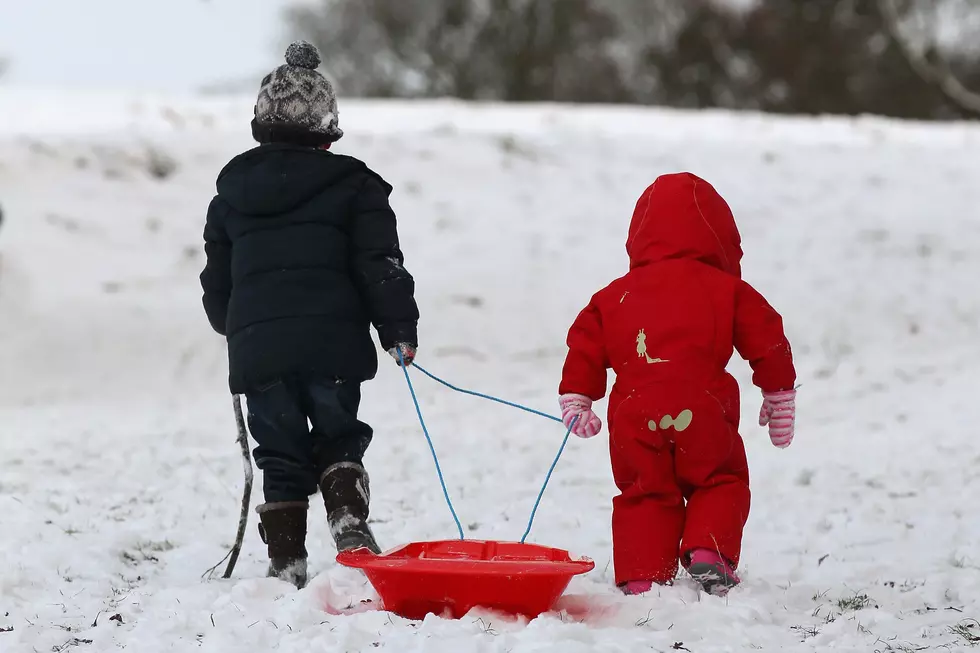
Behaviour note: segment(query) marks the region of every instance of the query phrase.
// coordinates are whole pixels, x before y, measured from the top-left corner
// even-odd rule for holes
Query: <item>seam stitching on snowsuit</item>
[[[650,196],[653,192],[659,179],[656,179],[649,189],[649,192],[644,195],[646,202],[642,219],[641,219],[640,223],[627,244],[628,251],[632,248],[632,243],[641,232],[644,225],[648,218],[650,209],[652,203]]]
[[[693,187],[692,192],[696,207],[702,220],[714,237],[718,245],[726,267],[726,272],[731,272],[731,265],[722,242],[717,233],[707,220],[700,206],[697,195],[697,189],[698,181],[695,179],[693,183]]]

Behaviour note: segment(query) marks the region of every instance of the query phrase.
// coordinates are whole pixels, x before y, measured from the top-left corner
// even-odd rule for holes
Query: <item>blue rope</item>
[[[437,471],[444,495],[459,532],[460,540],[465,539],[461,525],[449,496],[434,447],[423,417],[416,394],[407,369],[402,352],[399,349],[398,354],[402,369],[410,390],[419,420],[428,443]],[[502,404],[561,423],[561,419],[531,408],[482,393],[460,388],[438,377],[416,364],[411,365],[431,379],[457,392]],[[560,448],[551,465],[533,506],[526,529],[520,541],[523,545],[531,532],[536,515],[546,489],[569,440],[574,424],[578,419],[577,415],[568,427]]]
[[[446,502],[452,514],[453,519],[457,527],[460,541],[465,539],[463,528],[452,503],[443,475],[439,461],[432,440],[425,423],[413,384],[408,373],[401,350],[399,348],[398,353],[402,369],[412,397],[421,426],[431,452]]]
[[[544,482],[534,504],[528,523],[527,527],[520,541],[523,544],[529,535],[531,531],[536,514],[546,488],[566,446],[570,436],[573,427],[578,418],[577,415],[572,421],[565,435],[560,448],[555,458],[552,463]]]
[[[491,401],[522,410],[526,412],[540,416],[553,421],[561,423],[561,419],[548,414],[522,405],[485,394],[460,388],[438,377],[416,364],[412,366],[431,379],[457,392]]]

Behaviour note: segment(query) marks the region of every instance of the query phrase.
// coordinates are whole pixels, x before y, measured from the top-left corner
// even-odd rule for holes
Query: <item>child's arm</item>
[[[211,326],[219,334],[225,337],[228,306],[232,287],[231,270],[231,243],[225,231],[223,222],[229,208],[215,196],[209,207],[204,232],[206,265],[200,276],[203,293],[203,304]]]
[[[740,282],[736,295],[735,316],[735,345],[739,352],[750,364],[753,370],[753,383],[763,391],[763,403],[760,411],[759,426],[768,426],[771,441],[776,447],[785,448],[793,441],[795,429],[795,388],[796,374],[790,345],[785,335],[781,318],[759,293],[746,283]]]
[[[582,395],[596,401],[606,395],[608,356],[605,350],[600,313],[592,301],[578,316],[568,332],[567,343],[569,349],[564,366],[559,391],[560,395],[573,394]]]
[[[413,350],[418,347],[417,325],[419,313],[414,296],[414,279],[403,266],[404,258],[400,249],[395,215],[390,206],[386,187],[372,175],[363,185],[356,201],[351,230],[352,244],[352,267],[354,278],[367,308],[369,317],[377,330],[382,347],[389,352],[401,345],[409,345]]]
[[[741,357],[748,361],[753,370],[753,383],[765,393],[772,393],[793,389],[796,379],[791,347],[784,333],[782,318],[757,291],[747,283],[741,281],[736,292],[734,344]]]
[[[601,429],[601,422],[592,409],[592,402],[602,398],[606,391],[606,370],[609,366],[602,333],[601,316],[594,304],[595,298],[579,315],[568,332],[567,341],[569,351],[567,355],[559,388],[559,405],[562,411],[562,420],[571,433],[583,438],[594,437]]]

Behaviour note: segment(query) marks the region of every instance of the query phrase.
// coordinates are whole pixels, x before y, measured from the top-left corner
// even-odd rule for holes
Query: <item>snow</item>
[[[690,169],[713,182],[737,212],[746,251],[744,273],[784,315],[800,370],[798,432],[791,448],[777,451],[754,421],[760,400],[741,361],[731,365],[743,386],[743,425],[754,489],[740,586],[727,599],[699,596],[688,578],[644,597],[622,597],[611,585],[610,501],[614,491],[604,437],[570,442],[545,495],[530,540],[595,558],[597,570],[574,581],[558,612],[526,624],[478,611],[457,622],[432,617],[415,624],[377,610],[377,598],[360,574],[336,565],[321,504],[311,507],[311,586],[301,591],[262,576],[266,565],[253,514],[235,579],[204,582],[200,575],[223,556],[235,535],[242,478],[222,340],[210,332],[200,304],[201,228],[216,174],[229,157],[248,146],[252,97],[205,99],[7,90],[0,97],[0,393],[0,631],[0,651],[391,651],[433,652],[846,650],[961,650],[979,628],[980,528],[975,498],[980,490],[980,404],[975,398],[980,370],[980,233],[977,125],[899,123],[874,119],[813,119],[617,108],[341,102],[341,126],[348,135],[334,147],[365,158],[393,183],[408,267],[417,278],[422,313],[420,363],[452,382],[558,413],[555,397],[567,326],[592,292],[625,270],[625,234],[634,201],[658,173]],[[449,487],[469,538],[517,539],[563,433],[545,420],[456,394],[416,374],[415,381]],[[364,390],[363,417],[377,429],[366,463],[372,478],[373,526],[382,545],[453,537],[454,527],[400,370],[389,362]]]

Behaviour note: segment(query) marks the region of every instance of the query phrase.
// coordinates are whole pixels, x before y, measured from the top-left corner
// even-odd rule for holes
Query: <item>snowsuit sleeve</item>
[[[745,282],[739,282],[735,303],[735,346],[741,357],[748,361],[753,371],[753,383],[764,392],[772,392],[793,389],[796,379],[791,347],[785,335],[781,317],[755,289]]]
[[[383,348],[388,350],[400,343],[408,343],[414,347],[418,346],[417,325],[419,313],[414,296],[414,279],[404,267],[404,257],[400,248],[395,215],[390,206],[388,198],[388,188],[372,175],[363,185],[355,202],[355,212],[351,231],[353,276]]]
[[[227,336],[226,325],[229,301],[232,288],[231,269],[231,244],[224,227],[224,219],[229,208],[215,196],[209,207],[204,232],[206,265],[200,276],[203,293],[203,304],[209,321],[212,327],[219,335]]]
[[[601,317],[594,300],[580,313],[568,332],[567,343],[569,349],[564,366],[558,394],[572,393],[584,395],[596,401],[602,399],[606,394],[608,359],[602,331]]]

